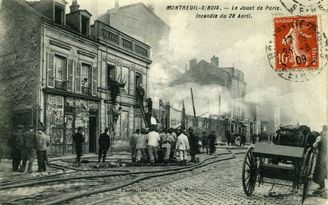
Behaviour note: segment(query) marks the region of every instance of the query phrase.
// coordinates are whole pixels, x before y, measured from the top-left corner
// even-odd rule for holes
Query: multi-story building
[[[246,102],[246,116],[245,120],[248,126],[247,125],[246,131],[246,135],[248,138],[248,140],[250,140],[249,136],[250,137],[255,134],[257,135],[260,134],[261,130],[261,126],[260,113],[261,108],[259,104],[258,103],[250,102]]]
[[[76,127],[83,127],[86,140],[84,148],[86,152],[94,152],[97,148],[97,137],[105,127],[113,127],[117,118],[116,135],[115,139],[126,140],[134,128],[139,126],[140,119],[134,117],[135,110],[140,109],[136,106],[135,97],[135,84],[143,81],[145,89],[147,87],[148,69],[151,62],[149,58],[150,47],[126,34],[103,23],[97,21],[90,27],[90,19],[91,15],[88,11],[79,9],[78,2],[74,0],[67,15],[65,9],[67,3],[63,0],[46,0],[27,2],[23,0],[3,0],[0,13],[1,29],[2,37],[0,41],[0,60],[1,73],[0,84],[3,88],[1,92],[2,98],[0,108],[6,112],[1,113],[1,121],[9,122],[9,129],[14,130],[16,125],[30,125],[36,128],[43,124],[51,139],[51,151],[56,152],[72,152],[72,136]],[[115,107],[112,92],[118,83],[120,85],[116,109]]]
[[[164,60],[168,61],[168,55],[167,55],[169,47],[168,48],[169,34],[170,28],[161,18],[156,15],[152,6],[146,6],[145,4],[141,3],[132,4],[124,6],[119,6],[119,1],[115,1],[115,8],[110,9],[106,12],[102,14],[97,19],[117,29],[127,33],[133,34],[133,36],[144,42],[147,42],[152,48],[151,59],[156,62],[160,60],[164,61]]]
[[[245,133],[246,131],[245,113],[246,107],[245,96],[246,98],[246,83],[244,80],[244,73],[238,69],[234,67],[219,67],[219,57],[213,56],[210,63],[204,60],[200,60],[199,62],[194,58],[189,61],[189,69],[175,80],[171,85],[187,83],[191,82],[199,84],[204,86],[212,84],[216,84],[229,91],[230,99],[223,99],[219,98],[220,100],[225,101],[229,103],[229,111],[226,113],[219,113],[223,117],[229,119],[229,130],[235,133]]]

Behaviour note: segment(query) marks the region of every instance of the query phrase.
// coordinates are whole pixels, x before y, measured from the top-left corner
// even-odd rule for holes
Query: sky
[[[142,2],[146,5],[152,5],[156,14],[170,26],[169,55],[171,69],[176,69],[182,72],[190,59],[195,57],[199,60],[203,59],[209,62],[213,55],[220,57],[220,66],[234,66],[244,72],[247,85],[247,101],[262,103],[269,100],[281,106],[281,112],[288,112],[293,119],[290,123],[309,124],[317,130],[327,121],[327,68],[307,82],[293,82],[280,78],[271,67],[266,57],[265,48],[274,38],[273,16],[291,16],[278,1],[265,1],[256,0],[247,2],[235,0],[229,1],[207,0],[198,1],[194,0],[183,1],[175,0],[119,0],[119,6]],[[172,100],[177,108],[182,99],[188,99],[190,86],[194,87],[194,92],[200,114],[211,110],[216,113],[217,94],[213,95],[209,93],[218,93],[224,95],[223,88],[210,86],[205,88],[192,85],[180,86],[178,94],[175,88],[168,87],[168,81],[171,71],[163,70],[162,62],[153,62],[150,78],[153,85],[151,91],[155,98],[164,96]],[[89,10],[93,15],[93,19],[110,9],[115,7],[115,0],[78,0],[81,8]],[[226,7],[230,9],[224,11],[169,11],[165,9],[169,5],[201,5],[218,5],[222,8]],[[245,19],[229,18],[205,19],[195,18],[197,13],[202,14],[228,14],[232,13],[239,14],[251,14],[252,18]],[[254,6],[263,6],[263,11],[240,11],[242,10],[232,11],[232,6],[237,7],[247,6],[250,10]],[[326,16],[321,16],[322,25],[328,25]],[[327,32],[327,28],[320,27],[321,31]],[[267,5],[273,10],[266,10]],[[68,0],[69,5],[72,0]]]

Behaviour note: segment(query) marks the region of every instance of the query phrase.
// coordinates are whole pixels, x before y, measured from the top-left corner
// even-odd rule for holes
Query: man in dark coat
[[[188,139],[189,139],[190,149],[191,161],[194,162],[195,162],[195,157],[198,150],[198,138],[194,133],[192,128],[189,128]]]
[[[77,159],[76,157],[77,165],[78,166],[80,166],[80,160],[82,152],[82,145],[85,139],[82,133],[82,129],[83,129],[82,127],[78,127],[78,132],[73,135],[73,141],[75,144],[75,148]]]
[[[14,131],[13,134],[12,139],[11,137],[9,143],[11,147],[12,166],[12,170],[13,172],[17,172],[19,171],[18,169],[21,161],[23,145],[24,144],[23,139],[23,127],[22,125],[18,125],[17,127],[17,131]]]
[[[210,151],[210,155],[214,153],[215,153],[216,149],[215,151],[215,146],[216,138],[215,131],[212,131],[208,138],[209,145]]]
[[[202,144],[203,152],[207,151],[206,152],[206,154],[208,154],[208,150],[209,152],[208,147],[208,137],[205,131],[204,133],[203,131],[202,136]]]
[[[24,143],[22,151],[22,165],[20,171],[25,173],[26,165],[28,165],[27,170],[28,174],[32,172],[32,167],[33,163],[36,153],[37,142],[36,139],[36,135],[33,129],[33,127],[29,127],[29,129],[24,132],[23,133],[23,141]]]
[[[314,144],[313,143],[313,147],[317,147],[318,151],[315,168],[313,175],[313,181],[318,184],[319,184],[319,188],[312,194],[317,195],[326,198],[327,198],[327,193],[325,187],[325,180],[327,177],[327,130],[327,126],[325,125],[322,132],[321,136],[318,136]]]
[[[110,146],[110,137],[108,133],[109,132],[109,128],[105,128],[105,130],[99,137],[99,141],[98,139],[99,145],[98,162],[99,164],[100,162],[101,156],[102,158],[102,162],[105,162],[107,152]]]
[[[136,90],[137,98],[141,101],[139,102],[143,102],[145,94],[145,90],[142,85],[141,83],[137,88]]]
[[[245,133],[242,133],[241,136],[241,140],[240,138],[241,142],[240,140],[240,146],[243,146],[244,148],[246,141],[246,137]]]
[[[227,144],[228,146],[232,144],[231,141],[231,134],[229,130],[227,130],[226,133]]]

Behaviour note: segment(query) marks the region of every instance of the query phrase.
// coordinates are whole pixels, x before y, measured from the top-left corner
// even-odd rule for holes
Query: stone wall
[[[40,26],[41,22],[39,16],[28,9],[27,8],[24,2],[13,0],[3,0],[2,3],[0,13],[0,94],[1,98],[0,103],[0,124],[4,124],[10,128],[18,124],[16,123],[11,123],[11,119],[13,119],[13,111],[16,111],[16,119],[19,112],[26,113],[21,118],[29,119],[30,115],[32,116],[32,109],[37,100],[37,90],[39,83],[40,72],[39,68],[40,54]],[[7,141],[5,139],[1,141]]]

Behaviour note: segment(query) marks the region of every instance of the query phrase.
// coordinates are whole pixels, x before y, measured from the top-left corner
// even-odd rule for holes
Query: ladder
[[[138,96],[137,98],[139,105],[139,106],[141,113],[142,117],[145,123],[146,128],[149,128],[149,122],[146,116],[146,114],[144,108],[143,102],[142,99],[141,100]]]

